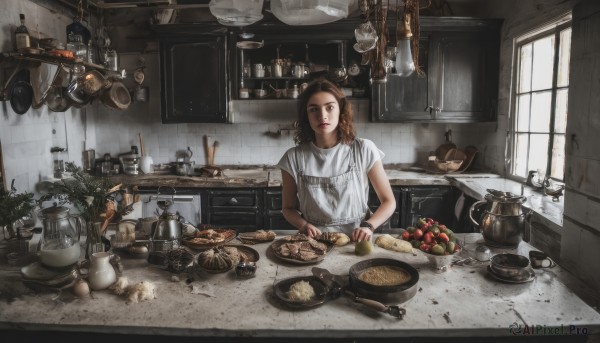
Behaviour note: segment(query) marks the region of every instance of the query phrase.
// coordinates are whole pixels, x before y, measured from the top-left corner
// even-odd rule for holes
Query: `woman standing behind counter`
[[[346,233],[355,241],[370,240],[374,230],[391,216],[396,206],[392,190],[381,160],[385,156],[371,140],[357,138],[354,127],[351,105],[340,90],[329,81],[319,80],[311,84],[300,96],[299,104],[298,129],[294,138],[296,147],[289,149],[277,164],[282,170],[282,212],[287,221],[311,238],[323,232],[340,231]],[[382,204],[372,215],[367,204],[369,191],[369,180]]]

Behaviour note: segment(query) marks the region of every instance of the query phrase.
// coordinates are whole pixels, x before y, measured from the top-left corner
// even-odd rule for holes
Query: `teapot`
[[[62,206],[53,206],[42,210],[37,214],[43,223],[42,233],[39,246],[40,250],[40,259],[43,264],[50,267],[63,267],[71,265],[79,261],[81,250],[79,243],[81,232],[85,225],[85,221],[79,216],[69,214],[69,209]]]
[[[522,240],[523,232],[523,225],[526,214],[522,210],[522,204],[528,199],[524,196],[519,196],[511,193],[488,189],[488,194],[485,195],[485,200],[475,202],[470,208],[469,213],[469,219],[475,226],[480,228],[485,241],[486,245],[497,247],[517,247]],[[473,213],[485,204],[485,208],[479,222],[473,218]]]

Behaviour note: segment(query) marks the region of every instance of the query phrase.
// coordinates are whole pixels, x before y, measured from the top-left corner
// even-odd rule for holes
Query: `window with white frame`
[[[566,131],[571,41],[571,27],[570,15],[533,33],[516,39],[516,63],[514,76],[511,139],[512,145],[510,170],[513,176],[526,178],[529,171],[533,170],[554,180],[563,181],[565,165],[565,135]]]

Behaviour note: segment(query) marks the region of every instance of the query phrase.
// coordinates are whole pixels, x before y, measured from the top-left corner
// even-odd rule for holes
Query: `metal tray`
[[[286,306],[297,309],[309,309],[320,305],[326,302],[329,290],[323,282],[314,276],[303,276],[299,277],[294,277],[282,280],[278,282],[273,286],[274,290],[274,294],[277,299]],[[307,281],[313,288],[315,293],[315,297],[305,302],[292,301],[287,297],[287,293],[293,284],[300,281]]]
[[[282,261],[294,264],[303,265],[308,265],[318,263],[325,259],[325,258],[330,252],[334,248],[334,244],[324,242],[320,242],[327,245],[327,249],[326,253],[322,255],[318,255],[318,257],[314,259],[305,261],[282,256],[277,253],[277,249],[283,244],[288,243],[292,243],[287,241],[281,240],[277,240],[270,245],[269,250],[276,258]]]

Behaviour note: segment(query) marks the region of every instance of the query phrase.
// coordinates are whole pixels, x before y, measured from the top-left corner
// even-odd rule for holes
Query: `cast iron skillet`
[[[31,106],[33,101],[33,91],[32,87],[30,83],[30,73],[28,69],[21,69],[17,74],[15,78],[12,88],[10,102],[12,108],[14,112],[21,115],[27,112]]]
[[[409,264],[399,260],[383,258],[378,258],[361,261],[351,266],[349,271],[350,281],[350,288],[356,293],[364,297],[379,301],[386,305],[393,304],[400,304],[410,299],[416,294],[419,277],[419,272]],[[359,279],[360,273],[370,267],[376,266],[392,266],[401,268],[408,272],[411,276],[410,280],[403,284],[395,286],[378,286],[367,283]]]

